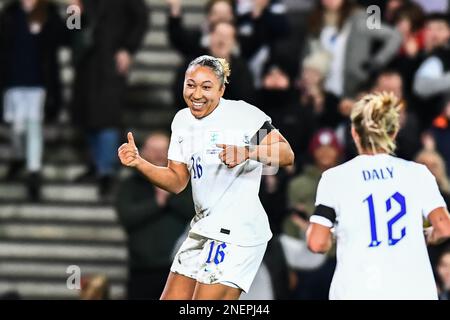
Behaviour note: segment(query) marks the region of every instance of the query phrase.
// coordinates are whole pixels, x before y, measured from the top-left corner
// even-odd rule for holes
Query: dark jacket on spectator
[[[187,226],[194,213],[194,208],[189,188],[178,195],[170,195],[165,207],[160,207],[157,203],[155,197],[155,187],[151,185],[145,177],[135,171],[131,176],[122,181],[119,188],[118,196],[116,200],[116,208],[119,220],[128,235],[129,265],[131,269],[144,270],[170,266],[172,259],[171,255],[176,242]]]
[[[197,56],[202,52],[206,50],[207,44],[202,45],[203,34],[200,28],[194,29],[195,28],[190,29],[183,26],[182,17],[173,17],[168,13],[168,34],[170,43],[172,47],[180,53],[185,56]]]
[[[68,39],[68,33],[64,23],[58,13],[57,8],[53,3],[46,4],[47,18],[43,25],[40,33],[36,35],[38,56],[36,57],[39,65],[39,74],[46,92],[45,113],[47,119],[51,119],[59,112],[61,105],[61,87],[58,64],[57,54],[58,48],[66,43]],[[21,14],[25,14],[22,9],[19,1],[14,1],[5,7],[0,14],[0,93],[13,83],[12,67],[14,64],[14,52],[15,48],[16,34],[20,28],[18,24],[23,21],[17,17]]]
[[[81,30],[74,31],[76,40],[74,43],[75,77],[73,89],[72,118],[75,123],[89,129],[100,129],[119,126],[121,122],[121,107],[125,103],[126,83],[126,76],[117,73],[115,55],[119,50],[124,49],[131,54],[135,53],[140,45],[148,26],[148,10],[142,0],[107,0],[89,1],[83,0],[84,10]]]

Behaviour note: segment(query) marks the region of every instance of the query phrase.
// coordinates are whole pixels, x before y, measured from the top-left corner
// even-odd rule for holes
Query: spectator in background
[[[286,8],[283,0],[236,0],[237,26],[241,52],[242,56],[248,61],[250,69],[254,78],[256,88],[260,88],[262,84],[262,74],[264,65],[268,62],[273,55],[279,52],[283,52],[283,49],[281,40],[286,39],[289,35],[290,31],[290,27],[286,12]],[[279,43],[281,48],[277,48]],[[286,55],[286,59],[291,58]]]
[[[402,35],[403,42],[400,50],[394,60],[390,64],[391,68],[398,70],[402,77],[405,86],[404,91],[408,98],[410,98],[412,89],[412,81],[415,73],[423,59],[423,54],[425,47],[425,31],[424,26],[425,16],[420,6],[414,3],[408,1],[398,9],[394,17],[394,22],[395,27]]]
[[[444,105],[442,113],[433,122],[430,132],[434,140],[436,150],[443,156],[445,163],[447,172],[450,172],[450,94],[444,100]]]
[[[312,214],[315,207],[314,205],[317,186],[321,176],[322,172],[339,164],[342,153],[342,148],[334,132],[331,129],[325,128],[316,132],[310,142],[309,153],[312,156],[313,164],[307,165],[301,174],[293,178],[289,184],[288,193],[288,200],[289,206],[295,213],[285,221],[284,228],[284,232],[289,235],[305,239],[304,231],[297,222],[297,218],[303,219],[307,223],[309,218]]]
[[[262,86],[257,92],[257,103],[263,111],[267,113],[278,126],[280,131],[290,142],[296,156],[295,162],[298,170],[304,161],[303,156],[315,129],[315,125],[313,120],[311,111],[305,108],[300,108],[298,100],[298,92],[295,87],[295,83],[294,79],[296,71],[285,58],[283,55],[273,57],[263,68],[263,79]],[[272,179],[267,176],[266,179]]]
[[[178,238],[183,232],[193,214],[193,205],[189,189],[178,195],[173,195],[150,184],[144,176],[135,170],[131,176],[120,183],[118,195],[116,199],[116,208],[120,223],[123,225],[128,236],[128,255],[129,259],[128,266],[129,273],[128,284],[128,299],[158,299],[163,291],[167,276],[172,260],[171,253]],[[167,155],[169,143],[168,135],[161,133],[152,133],[147,138],[141,152],[141,156],[148,161],[159,166],[167,166]]]
[[[331,67],[325,81],[325,89],[338,97],[354,97],[373,72],[387,65],[397,52],[401,44],[401,34],[383,23],[379,29],[369,29],[367,25],[367,13],[355,6],[352,0],[320,0],[310,16],[309,51],[318,47],[317,43],[332,54]],[[381,46],[375,54],[370,53],[375,42],[381,42]]]
[[[245,100],[253,103],[255,99],[255,93],[253,83],[253,79],[245,61],[236,54],[237,41],[236,40],[236,28],[231,22],[219,22],[211,26],[209,37],[209,45],[207,50],[199,54],[207,54],[219,58],[223,58],[228,60],[233,71],[230,77],[230,83],[226,85],[227,88],[223,98],[234,100]],[[178,94],[183,90],[185,74],[188,64],[194,57],[187,57],[185,62],[177,71],[173,88],[173,95],[176,102],[176,106],[180,109],[186,107],[183,97]]]
[[[92,276],[85,277],[81,279],[81,283],[80,298],[82,300],[110,300],[110,285],[108,280],[105,275],[90,275]]]
[[[444,160],[439,153],[434,150],[426,149],[422,149],[415,158],[415,161],[424,165],[427,167],[436,179],[439,189],[444,199],[448,206],[450,205],[450,184],[449,179],[447,175],[446,166]]]
[[[315,199],[317,187],[322,174],[326,170],[339,164],[342,153],[342,148],[333,131],[329,129],[320,129],[313,137],[310,143],[309,152],[312,155],[314,163],[305,167],[303,173],[296,177],[290,182],[288,191],[289,205],[293,213],[285,220],[284,227],[284,231],[285,235],[305,241],[306,237],[306,230],[309,224],[309,217],[313,214],[315,206]],[[329,288],[332,279],[335,263],[335,254],[333,252],[324,259],[312,256],[308,258],[317,262],[311,267],[297,270],[297,274],[299,283],[295,294],[295,298],[308,300],[313,299],[327,300]]]
[[[400,129],[397,135],[396,140],[397,145],[396,154],[399,157],[408,160],[412,160],[421,147],[420,140],[420,124],[415,113],[410,110],[410,105],[409,100],[404,99],[403,80],[398,71],[386,69],[381,72],[377,77],[374,85],[371,91],[374,92],[392,92],[402,102],[402,106],[399,112],[400,116],[399,121],[400,125]]]
[[[234,17],[233,0],[209,0],[206,5],[206,19],[199,29],[187,29],[182,24],[181,0],[165,0],[169,5],[168,33],[171,46],[186,57],[196,56],[207,50],[210,45],[210,41],[209,36],[213,25],[217,24],[219,22],[224,22],[233,23]]]
[[[308,109],[309,113],[312,113],[315,124],[318,128],[325,127],[335,128],[343,119],[338,110],[338,105],[339,101],[336,96],[326,91],[324,87],[324,81],[328,73],[331,61],[331,56],[327,51],[321,50],[323,51],[313,51],[313,53],[305,58],[302,63],[302,70],[299,84],[300,94],[300,104],[302,108]]]
[[[435,117],[441,113],[442,109],[443,97],[450,92],[450,49],[449,45],[450,37],[450,16],[436,13],[430,15],[427,19],[426,26],[425,47],[426,55],[424,60],[415,74],[413,88],[415,93],[422,99],[421,103],[420,114],[424,122],[424,129],[427,129]]]
[[[415,161],[424,165],[428,168],[435,178],[440,192],[448,208],[450,205],[450,183],[448,178],[445,164],[444,160],[439,153],[432,149],[428,149],[428,147],[426,147],[420,151],[415,158]],[[428,246],[428,251],[433,268],[436,267],[438,260],[440,255],[446,247],[450,246],[450,238],[442,243],[438,244],[439,245]]]
[[[441,300],[450,300],[450,247],[447,247],[441,254],[436,268],[437,280],[438,284],[439,298]]]
[[[27,180],[28,194],[31,200],[39,200],[43,149],[43,128],[44,112],[50,118],[56,114],[61,104],[61,97],[59,72],[57,62],[57,50],[63,43],[65,36],[65,26],[58,13],[56,5],[43,0],[22,0],[9,3],[3,10],[0,17],[0,90],[3,94],[4,111],[3,116],[5,122],[11,124],[12,162],[7,178],[14,178],[23,164],[23,159],[26,158]]]
[[[82,10],[83,29],[75,31],[74,52],[73,56],[75,72],[71,108],[72,114],[70,119],[86,133],[89,145],[91,161],[95,163],[95,171],[94,176],[98,179],[100,196],[106,196],[110,193],[110,189],[116,169],[116,152],[118,145],[118,138],[122,115],[121,110],[125,103],[126,80],[130,67],[132,54],[136,52],[140,45],[147,28],[148,11],[143,0],[100,0],[96,1],[74,0]]]
[[[435,12],[444,13],[448,13],[450,8],[448,0],[435,0],[431,1],[427,0],[411,0],[413,1],[421,6],[426,13],[437,13]]]

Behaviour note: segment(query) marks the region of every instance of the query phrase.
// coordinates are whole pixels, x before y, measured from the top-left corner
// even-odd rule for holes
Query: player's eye
[[[209,90],[212,88],[209,86],[203,86],[203,90]]]
[[[190,83],[189,83],[185,85],[187,86],[187,87],[191,89],[194,88],[194,85]]]

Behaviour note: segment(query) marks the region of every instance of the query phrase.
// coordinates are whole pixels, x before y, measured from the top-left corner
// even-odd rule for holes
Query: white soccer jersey
[[[316,202],[316,212],[309,221],[330,227],[334,226],[337,240],[337,264],[330,290],[330,299],[437,299],[437,291],[427,251],[423,230],[423,221],[422,216],[427,217],[430,212],[437,208],[446,206],[437,186],[435,179],[425,166],[384,154],[373,155],[361,155],[348,162],[324,172],[318,187]]]
[[[221,99],[219,104],[215,110],[207,116],[201,119],[196,119],[188,108],[178,111],[172,123],[172,133],[168,156],[170,160],[186,163],[191,176],[192,191],[196,213],[191,223],[191,232],[210,238],[243,246],[255,246],[268,241],[272,237],[267,216],[258,196],[262,171],[262,164],[256,161],[249,160],[231,169],[220,161],[219,154],[223,149],[216,147],[216,144],[226,144],[242,146],[249,144],[250,140],[263,125],[267,121],[272,121],[267,115],[257,108],[243,101],[237,101]]]

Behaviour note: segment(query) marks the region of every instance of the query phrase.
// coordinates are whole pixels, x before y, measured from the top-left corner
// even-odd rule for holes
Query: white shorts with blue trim
[[[188,237],[183,243],[175,256],[174,260],[171,267],[171,272],[183,275],[191,278],[203,284],[221,284],[236,288],[239,288],[245,292],[248,292],[263,259],[267,247],[267,243],[262,244],[257,246],[247,247],[240,246],[211,239],[196,234],[190,233]]]

